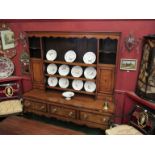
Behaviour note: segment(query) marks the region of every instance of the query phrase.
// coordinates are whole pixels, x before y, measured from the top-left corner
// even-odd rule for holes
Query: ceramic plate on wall
[[[54,64],[49,64],[47,67],[47,73],[53,75],[57,72],[57,66]]]
[[[0,57],[0,78],[3,78],[8,77],[12,75],[14,71],[14,65],[12,61],[8,58],[4,57]]]
[[[47,83],[48,81],[48,85],[54,87],[57,85],[58,81],[59,80],[55,77],[49,77]]]
[[[53,49],[52,49],[48,51],[46,55],[46,59],[50,61],[54,61],[57,57],[57,52]]]
[[[69,74],[70,70],[69,66],[67,65],[62,65],[60,66],[58,71],[61,76],[67,76]]]
[[[94,79],[95,78],[97,73],[95,68],[93,67],[88,67],[84,70],[84,74],[85,78],[90,79]]]
[[[73,66],[75,67],[72,67],[71,71],[71,75],[74,77],[78,77],[82,76],[83,72],[83,71],[82,67],[78,66]]]
[[[76,54],[75,51],[71,50],[70,50],[65,53],[65,57],[64,57],[66,62],[74,62],[76,58]]]
[[[84,63],[89,64],[93,64],[96,60],[96,55],[92,52],[88,52],[84,54],[83,59]]]
[[[83,87],[83,81],[81,80],[73,80],[72,85],[73,89],[76,90],[81,90]]]
[[[90,92],[94,92],[96,90],[96,86],[95,82],[90,81],[86,81],[84,85],[84,87],[85,91]]]
[[[59,81],[59,86],[62,88],[67,88],[69,85],[69,80],[65,78],[60,78]]]

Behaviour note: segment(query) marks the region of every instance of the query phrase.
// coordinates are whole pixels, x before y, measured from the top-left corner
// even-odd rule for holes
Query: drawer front
[[[86,121],[92,122],[100,124],[107,124],[110,118],[107,116],[94,114],[86,112],[80,112],[80,119]]]
[[[76,116],[76,111],[75,110],[62,107],[56,106],[50,106],[50,112],[51,114],[55,114],[61,116],[63,116],[69,118],[75,118]]]
[[[46,105],[46,104],[32,101],[27,100],[25,101],[24,102],[24,107],[30,109],[36,110],[39,111],[46,112],[46,108],[47,110]]]

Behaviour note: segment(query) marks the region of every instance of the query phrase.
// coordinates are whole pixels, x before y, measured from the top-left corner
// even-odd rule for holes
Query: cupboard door
[[[98,83],[98,92],[101,93],[113,94],[114,86],[114,80],[115,66],[113,65],[100,65],[99,68]]]
[[[33,88],[37,88],[40,89],[44,88],[44,79],[43,74],[44,76],[43,71],[43,65],[41,60],[39,59],[31,59],[31,72],[33,83]]]

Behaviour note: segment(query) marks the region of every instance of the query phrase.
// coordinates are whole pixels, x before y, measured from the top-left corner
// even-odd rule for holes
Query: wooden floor
[[[56,126],[54,125],[43,123],[38,121],[32,120],[17,116],[11,116],[5,119],[1,122],[0,123],[0,135],[80,135],[84,134],[84,133],[77,131],[73,131],[75,130],[68,129],[61,127]]]

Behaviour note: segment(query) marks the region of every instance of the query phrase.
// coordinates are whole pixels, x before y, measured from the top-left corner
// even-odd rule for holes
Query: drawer
[[[94,114],[86,112],[80,112],[80,119],[86,121],[92,122],[100,124],[107,124],[108,123],[110,118],[107,116],[96,114]]]
[[[72,109],[62,107],[56,106],[50,106],[50,112],[51,114],[55,114],[61,116],[69,118],[75,118],[76,116],[76,111]]]
[[[27,100],[25,101],[24,102],[24,107],[30,109],[36,110],[39,111],[46,112],[46,108],[47,110],[46,105],[45,103],[41,103]]]

